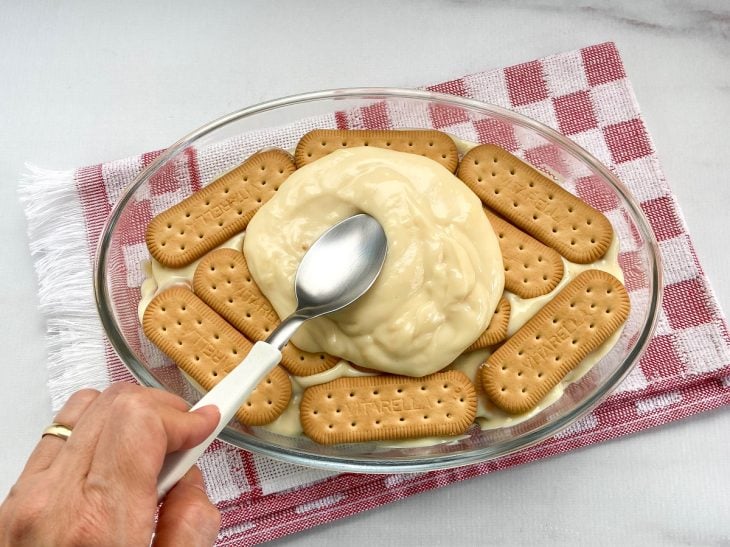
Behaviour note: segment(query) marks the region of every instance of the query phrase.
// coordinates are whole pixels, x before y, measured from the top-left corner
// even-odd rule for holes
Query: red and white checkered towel
[[[200,460],[209,492],[224,514],[219,545],[252,544],[289,534],[436,487],[652,427],[730,403],[730,341],[727,326],[700,265],[678,207],[663,175],[615,45],[606,43],[506,68],[483,72],[428,87],[432,90],[478,99],[520,112],[560,131],[591,152],[617,175],[640,203],[658,239],[664,267],[663,307],[655,334],[639,366],[605,402],[566,431],[538,445],[501,459],[451,470],[408,475],[372,475],[334,474],[277,462],[216,442]],[[103,224],[121,190],[158,154],[151,153],[66,173],[35,170],[21,184],[39,278],[41,305],[49,325],[50,389],[55,408],[60,406],[72,391],[83,386],[103,388],[109,381],[132,380],[105,340],[94,311],[90,280],[92,253]],[[339,127],[389,127],[389,112],[379,105],[358,111],[355,117],[342,114],[333,120]],[[434,109],[427,115],[432,126],[441,129],[473,123],[454,115],[454,111]],[[191,157],[180,179],[196,188],[206,167],[206,159]],[[496,134],[501,145],[511,150],[518,147],[510,131],[475,125],[465,132]],[[142,241],[131,241],[126,250],[134,263],[145,254]],[[134,290],[142,280],[130,274],[128,284]]]

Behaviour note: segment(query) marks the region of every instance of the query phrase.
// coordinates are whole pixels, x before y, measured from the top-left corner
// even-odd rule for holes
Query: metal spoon
[[[278,326],[265,341],[258,341],[244,360],[230,372],[190,410],[213,404],[219,408],[221,416],[218,426],[204,442],[193,448],[173,453],[167,456],[158,479],[158,499],[162,498],[185,474],[231,419],[240,406],[269,371],[281,361],[281,349],[304,321],[342,309],[360,297],[371,287],[381,270],[387,251],[386,235],[378,221],[366,214],[359,214],[338,223],[323,234],[305,254],[297,270],[295,281],[297,309]]]

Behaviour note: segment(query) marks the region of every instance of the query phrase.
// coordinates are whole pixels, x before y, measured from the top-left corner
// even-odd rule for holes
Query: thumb
[[[159,515],[153,547],[162,547],[186,545],[194,546],[213,545],[217,537],[221,519],[218,509],[209,499],[206,493],[201,472],[197,466],[193,466],[188,472],[168,493],[163,502]]]
[[[190,412],[184,412],[180,414],[184,419],[180,421],[176,420],[169,420],[166,422],[167,444],[167,449],[168,453],[193,447],[203,442],[219,424],[220,416],[220,410],[214,405],[207,405]]]

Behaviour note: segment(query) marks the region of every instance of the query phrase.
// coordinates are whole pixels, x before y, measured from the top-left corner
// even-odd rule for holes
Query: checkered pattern
[[[456,469],[412,475],[341,475],[295,467],[216,443],[201,460],[209,492],[224,513],[219,545],[255,544],[365,510],[420,492],[637,431],[730,403],[730,339],[724,319],[701,268],[677,204],[663,176],[615,45],[606,43],[498,70],[483,72],[428,87],[433,90],[477,99],[512,109],[544,123],[572,138],[612,169],[636,197],[656,234],[664,263],[665,291],[657,331],[640,363],[610,398],[567,430],[545,442],[501,459]],[[76,188],[85,217],[89,248],[94,250],[100,229],[121,189],[155,157],[155,153],[77,170]],[[564,161],[554,150],[515,132],[497,120],[472,122],[457,110],[438,106],[419,113],[421,125],[447,130],[457,128],[475,140],[494,142],[512,151],[521,151],[527,160],[550,169]],[[224,153],[212,151],[201,158],[191,153],[150,187],[150,195],[136,205],[147,219],[221,170],[232,165]],[[317,124],[349,128],[388,128],[399,114],[380,102],[365,109],[340,113]],[[145,253],[140,225],[129,225],[119,256],[111,258],[128,271],[122,289],[134,292],[142,281],[135,268]],[[571,189],[608,215],[615,227],[630,243],[631,227],[616,210],[615,197],[595,192],[588,173],[571,182]],[[646,283],[636,265],[637,257],[629,244],[620,257],[628,288],[639,298]],[[107,346],[107,364],[110,380],[131,380],[127,372]],[[291,145],[285,138],[268,137],[273,145]],[[145,338],[140,336],[139,347],[145,353]],[[121,320],[133,322],[137,318],[130,316]]]

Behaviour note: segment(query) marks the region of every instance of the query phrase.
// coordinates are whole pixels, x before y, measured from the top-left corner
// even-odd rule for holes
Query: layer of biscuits
[[[159,216],[151,223],[147,238],[154,258],[143,287],[140,314],[146,334],[202,389],[210,389],[233,363],[217,368],[213,360],[181,348],[181,342],[201,348],[202,337],[216,342],[223,331],[235,342],[263,340],[280,320],[248,271],[241,244],[246,223],[294,169],[344,146],[372,146],[414,152],[443,163],[480,197],[499,242],[505,268],[505,292],[486,331],[448,368],[476,395],[454,399],[450,391],[429,380],[372,372],[324,353],[305,353],[289,343],[279,368],[290,378],[285,390],[279,375],[276,398],[263,384],[236,416],[246,425],[261,425],[290,436],[303,432],[319,443],[386,441],[463,434],[476,420],[483,429],[512,425],[530,417],[559,398],[566,384],[581,377],[616,341],[628,313],[628,302],[617,262],[618,245],[607,218],[510,153],[491,145],[474,146],[458,161],[457,146],[448,135],[433,131],[398,131],[354,132],[316,130],[302,138],[295,154],[295,164],[284,151],[267,151],[265,158],[255,154],[241,166]],[[172,295],[181,306],[195,308],[197,316],[186,321],[185,313],[170,317],[159,311]],[[577,335],[578,341],[565,334],[576,323],[591,333],[608,312],[613,315],[599,336]],[[599,287],[585,284],[587,277],[619,298],[619,305],[612,300],[598,309],[591,299]],[[530,337],[532,356],[515,369],[504,364],[525,349],[519,344]],[[578,317],[571,308],[570,293],[587,290]],[[168,323],[186,336],[179,340],[167,336]],[[538,321],[557,325],[551,339]],[[177,248],[168,261],[164,252],[168,240]],[[173,295],[164,289],[182,284]],[[187,250],[196,249],[189,258],[180,258]],[[572,345],[583,348],[572,356]],[[216,234],[215,224],[227,231]],[[565,346],[557,346],[558,334]],[[227,199],[235,190],[236,200]]]

